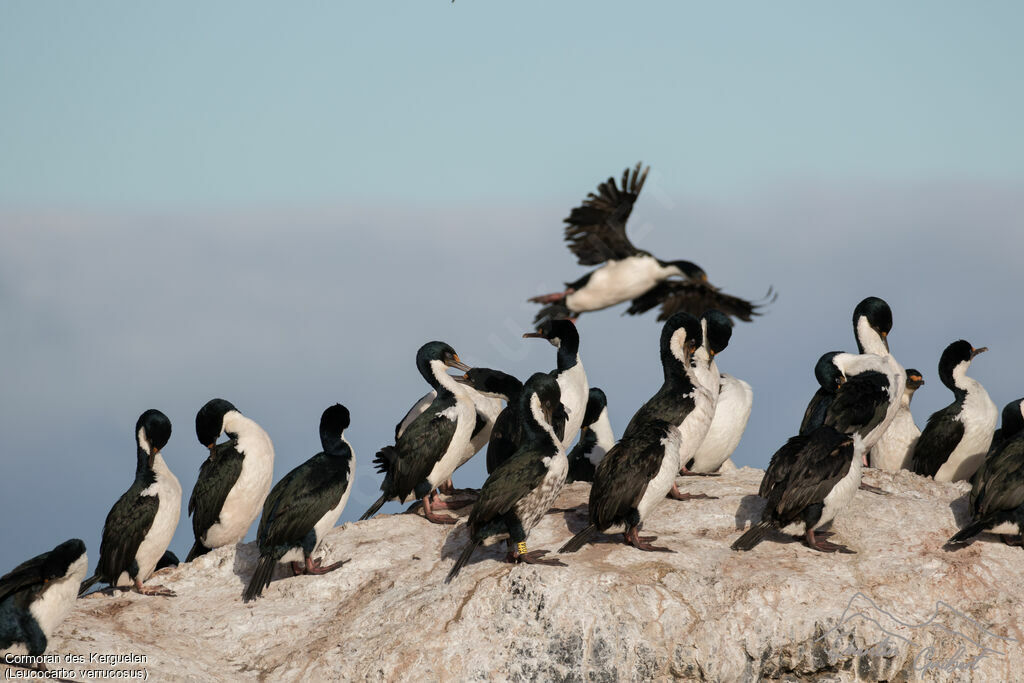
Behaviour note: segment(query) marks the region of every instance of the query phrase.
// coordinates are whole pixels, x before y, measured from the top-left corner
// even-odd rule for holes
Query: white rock
[[[259,600],[245,606],[240,596],[257,559],[254,545],[222,548],[159,576],[159,582],[179,594],[173,599],[124,594],[85,597],[50,640],[49,653],[145,654],[148,662],[118,668],[146,668],[152,679],[387,680],[641,680],[673,678],[719,680],[1013,680],[1024,658],[1023,551],[986,536],[956,553],[941,549],[966,511],[967,483],[940,484],[907,472],[865,472],[867,482],[898,493],[883,497],[861,491],[833,525],[837,541],[856,549],[856,555],[822,555],[777,533],[748,553],[730,552],[729,545],[764,505],[755,495],[762,471],[744,467],[715,478],[680,477],[681,490],[720,496],[717,500],[666,501],[654,511],[644,531],[677,553],[645,553],[621,544],[618,536],[563,557],[569,568],[503,564],[504,544],[482,548],[450,586],[442,583],[466,537],[464,527],[435,526],[414,515],[384,516],[333,530],[322,544],[324,562],[352,559],[332,574],[275,580]],[[529,549],[556,549],[585,524],[587,484],[568,485],[557,503],[580,511],[546,515],[529,539]],[[966,668],[980,651],[974,641],[992,650],[970,670],[914,670],[929,660]]]

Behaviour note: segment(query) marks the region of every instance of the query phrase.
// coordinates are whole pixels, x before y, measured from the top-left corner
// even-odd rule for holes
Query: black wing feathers
[[[1024,439],[1018,438],[1008,442],[996,453],[990,455],[978,472],[973,483],[971,495],[971,509],[976,518],[1016,509],[1024,504]]]
[[[807,434],[825,423],[825,419],[835,395],[834,393],[823,388],[819,388],[812,398],[807,407],[798,432],[801,435]]]
[[[635,202],[645,182],[650,167],[641,170],[642,163],[638,163],[632,172],[628,168],[624,171],[620,188],[616,185],[615,178],[610,178],[599,185],[596,194],[591,192],[580,206],[574,208],[565,220],[565,239],[580,265],[597,265],[611,259],[621,259],[636,254],[637,250],[627,237],[625,227]]]
[[[875,371],[867,371],[852,376],[840,387],[826,414],[825,424],[831,426],[844,433],[850,433],[855,430],[865,435],[883,421],[889,405],[889,380],[883,373]]]
[[[794,437],[784,447],[796,447],[795,441],[799,440],[799,452],[789,455],[786,476],[767,486],[763,481],[761,489],[767,493],[766,515],[771,515],[781,525],[791,522],[808,506],[822,502],[840,480],[847,475],[852,464],[853,450],[852,437],[841,433],[829,426],[824,426],[805,436]]]
[[[590,523],[602,531],[615,524],[623,522],[631,509],[636,507],[661,465],[665,447],[660,441],[666,437],[664,429],[656,429],[649,425],[645,425],[611,448],[596,468],[588,504]]]
[[[237,441],[232,439],[215,447],[212,453],[201,466],[199,475],[189,500],[188,512],[192,517],[193,532],[198,541],[219,519],[224,502],[241,473],[244,457],[237,450]]]
[[[730,316],[751,323],[753,316],[762,315],[761,308],[775,299],[771,288],[762,302],[753,302],[723,293],[717,288],[706,282],[670,279],[661,281],[658,285],[632,301],[626,313],[632,315],[642,314],[659,305],[662,307],[656,320],[664,321],[676,313],[681,311],[690,313],[698,317],[710,309],[717,309]]]
[[[159,501],[157,496],[140,496],[145,484],[137,481],[114,505],[106,518],[101,539],[100,556],[96,573],[104,582],[112,584],[116,581],[122,572],[127,571],[135,562],[135,554],[152,525],[157,513]]]
[[[456,430],[457,422],[439,413],[455,405],[455,397],[437,398],[429,409],[415,418],[397,440],[394,448],[395,454],[389,465],[389,469],[380,470],[382,464],[378,462],[378,471],[386,471],[387,476],[382,486],[387,485],[392,496],[404,499],[413,491],[415,487],[426,479],[435,465],[446,452]]]
[[[521,450],[491,474],[482,486],[478,499],[470,513],[468,523],[474,534],[489,523],[511,511],[516,503],[541,484],[547,472],[541,455],[531,450]]]
[[[945,462],[963,437],[965,424],[952,418],[959,410],[959,405],[955,403],[931,415],[919,439],[915,445],[911,461],[911,468],[915,473],[927,476],[934,476]]]
[[[30,587],[43,585],[45,581],[44,571],[46,562],[52,551],[49,551],[36,556],[22,563],[0,578],[0,603],[12,594]]]
[[[769,464],[764,473],[759,489],[758,495],[766,499],[774,488],[788,479],[801,451],[809,440],[806,435],[799,435],[790,438],[772,457]]]
[[[319,453],[286,475],[273,489],[266,500],[258,531],[260,554],[273,554],[274,548],[284,550],[299,545],[324,515],[338,505],[347,487],[349,476],[349,459],[341,457]]]

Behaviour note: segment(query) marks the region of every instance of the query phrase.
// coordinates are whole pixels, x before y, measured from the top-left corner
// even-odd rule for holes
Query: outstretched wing
[[[750,323],[753,316],[762,315],[760,310],[765,305],[774,301],[776,296],[771,287],[762,302],[753,302],[723,293],[715,287],[706,282],[677,280],[664,280],[649,291],[633,300],[626,313],[632,315],[641,314],[659,305],[662,307],[657,320],[664,321],[679,311],[687,312],[698,317],[708,310],[717,309],[730,316]]]
[[[624,171],[620,188],[616,185],[615,178],[610,178],[598,186],[596,194],[591,192],[580,206],[574,208],[565,220],[565,237],[571,251],[575,254],[580,265],[597,265],[611,259],[621,259],[636,254],[638,250],[628,239],[625,229],[627,221],[648,174],[649,167],[641,169],[642,163],[638,163],[632,171],[628,168]]]

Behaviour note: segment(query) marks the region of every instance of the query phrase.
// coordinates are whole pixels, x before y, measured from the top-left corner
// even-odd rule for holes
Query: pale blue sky
[[[231,205],[328,203],[563,199],[593,175],[641,158],[655,164],[670,191],[726,194],[792,177],[915,179],[926,177],[1019,178],[1024,168],[1024,116],[1019,47],[1024,6],[1016,2],[705,3],[675,2],[446,3],[417,1],[389,3],[89,3],[5,2],[0,10],[0,64],[4,104],[0,111],[4,161],[0,166],[0,203],[18,206]]]
[[[959,337],[990,348],[973,369],[999,406],[1024,395],[1019,255],[1024,247],[1024,148],[1020,3],[609,3],[489,3],[462,1],[394,4],[140,3],[5,2],[0,7],[0,492],[0,547],[17,548],[17,557],[0,556],[0,571],[71,536],[84,538],[94,563],[104,516],[134,474],[133,423],[145,408],[161,408],[175,425],[166,456],[188,495],[205,452],[194,437],[194,412],[214,395],[227,398],[268,429],[277,447],[276,479],[319,449],[315,431],[322,409],[338,400],[351,408],[359,478],[343,520],[355,520],[376,496],[373,452],[390,441],[394,424],[426,388],[413,367],[414,351],[425,341],[444,338],[469,362],[527,375],[554,367],[549,345],[521,340],[534,312],[523,300],[583,274],[561,242],[561,219],[596,183],[641,159],[654,168],[629,227],[638,245],[666,259],[690,258],[728,292],[755,299],[772,283],[781,294],[766,317],[739,326],[719,365],[755,386],[755,409],[736,461],[761,466],[795,430],[814,388],[812,364],[823,351],[854,348],[849,320],[854,304],[867,295],[884,296],[894,307],[893,351],[902,363],[923,370],[927,384],[913,400],[918,423],[951,398],[935,374],[940,350]],[[618,309],[582,317],[583,359],[592,383],[607,390],[617,433],[660,382],[655,317],[622,318]],[[483,466],[473,461],[456,478],[459,485],[480,485]],[[185,515],[171,549],[184,555],[192,539]]]

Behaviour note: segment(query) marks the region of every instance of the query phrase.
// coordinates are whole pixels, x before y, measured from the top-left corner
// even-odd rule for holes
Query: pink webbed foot
[[[677,485],[673,484],[673,487],[667,495],[670,498],[681,501],[699,499],[716,499],[717,497],[706,495],[708,494],[697,494],[683,493],[679,490]]]
[[[324,567],[321,559],[313,559],[307,556],[305,560],[305,574],[320,575],[328,573],[342,566],[347,560],[343,560]]]
[[[527,300],[532,303],[549,304],[561,301],[576,290],[570,288],[564,291],[533,297]]]
[[[807,546],[820,552],[831,553],[837,552],[845,554],[854,554],[856,552],[843,545],[837,544],[821,539],[817,539],[813,529],[809,529],[805,535],[805,542]]]
[[[624,535],[626,543],[640,550],[651,552],[676,552],[666,547],[656,546],[650,544],[658,538],[655,536],[639,536],[639,532],[638,527],[631,527]]]

